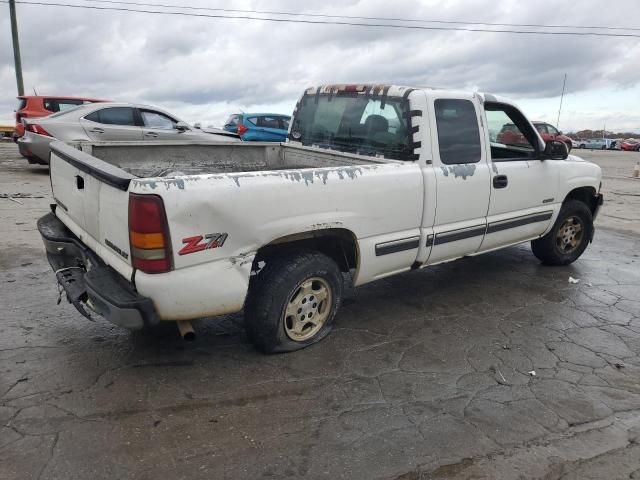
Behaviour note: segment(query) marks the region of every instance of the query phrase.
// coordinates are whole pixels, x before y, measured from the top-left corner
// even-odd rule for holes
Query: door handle
[[[146,132],[145,131],[144,136],[155,138],[159,137],[158,136],[158,134],[154,132]]]
[[[100,133],[100,134],[104,133],[104,130],[100,128],[93,128],[89,130],[91,131],[89,132],[96,133]]]
[[[493,177],[493,184],[494,188],[498,189],[507,187],[508,183],[508,179],[506,175],[497,175]]]

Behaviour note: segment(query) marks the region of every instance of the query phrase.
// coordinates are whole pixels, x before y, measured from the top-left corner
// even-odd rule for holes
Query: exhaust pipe
[[[191,322],[188,320],[184,320],[182,321],[177,321],[176,323],[181,336],[185,341],[195,341],[195,333],[192,326]]]

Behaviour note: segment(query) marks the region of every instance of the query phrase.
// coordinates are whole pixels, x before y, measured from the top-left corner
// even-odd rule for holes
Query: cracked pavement
[[[56,307],[58,292],[34,223],[50,203],[47,169],[25,165],[12,144],[0,144],[0,194],[23,194],[14,201],[0,197],[5,235],[0,251],[2,316],[0,324],[0,479],[225,478],[437,479],[492,478],[602,479],[640,478],[640,237],[637,231],[628,233],[600,229],[584,256],[568,268],[541,267],[525,245],[393,277],[356,289],[355,298],[341,308],[334,332],[319,344],[299,352],[267,357],[255,351],[243,335],[242,314],[195,322],[197,341],[183,344],[171,323],[152,333],[128,332],[99,319],[90,323],[65,302]],[[569,275],[581,280],[577,285],[568,283]]]

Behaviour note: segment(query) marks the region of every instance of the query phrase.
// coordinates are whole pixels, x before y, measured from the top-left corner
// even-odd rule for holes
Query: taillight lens
[[[43,127],[37,124],[30,124],[26,126],[26,130],[30,132],[45,136],[49,136],[52,137],[52,135],[47,132]]]
[[[172,269],[171,255],[171,245],[166,215],[162,198],[156,195],[133,194],[129,195],[129,230],[132,266],[146,273],[162,273]]]
[[[239,123],[238,126],[238,134],[241,138],[248,130],[248,128],[241,123]]]

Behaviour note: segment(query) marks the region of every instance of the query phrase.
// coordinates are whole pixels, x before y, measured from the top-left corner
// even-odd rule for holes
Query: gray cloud
[[[564,73],[568,73],[572,93],[603,88],[620,89],[640,86],[640,68],[628,68],[640,64],[640,49],[637,39],[518,35],[408,30],[221,20],[18,5],[26,90],[35,85],[39,93],[84,95],[128,101],[142,101],[170,107],[182,116],[199,115],[198,120],[219,122],[230,111],[266,105],[292,105],[302,90],[309,85],[331,82],[385,82],[475,89],[523,98],[546,98],[558,95]],[[522,23],[620,25],[634,9],[638,0],[620,0],[603,9],[600,1],[583,1],[577,9],[574,2],[545,0],[526,2],[513,0],[491,1],[354,1],[305,1],[304,11],[333,14]],[[0,49],[0,103],[0,118],[8,119],[14,105],[15,82],[10,48]],[[298,1],[278,1],[266,4],[251,2],[255,9],[301,11]],[[0,19],[1,44],[10,45],[8,14]],[[227,2],[225,8],[249,8],[245,2]],[[202,0],[197,5],[211,5]]]

